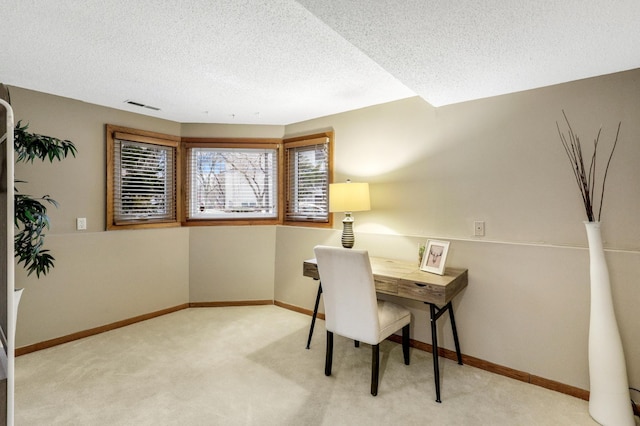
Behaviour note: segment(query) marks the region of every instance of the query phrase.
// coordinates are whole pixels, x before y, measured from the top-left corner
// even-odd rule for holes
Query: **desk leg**
[[[453,334],[456,351],[458,363],[459,365],[463,365],[459,341],[457,331],[454,315],[453,308],[451,302],[449,302],[448,307]]]
[[[424,302],[430,306],[430,320],[432,336],[433,363],[434,365],[434,375],[436,391],[436,402],[441,403],[440,392],[439,353],[437,339],[437,329],[436,324],[438,319],[447,311],[449,312],[458,362],[461,366],[463,364],[462,359],[453,310],[451,302],[447,303],[443,308],[439,308],[435,305],[428,302]]]
[[[434,377],[436,392],[436,402],[441,403],[440,392],[439,358],[437,338],[437,329],[436,324],[437,320],[436,309],[435,305],[429,303],[430,311],[430,318],[432,338],[432,348],[434,372]]]
[[[306,349],[310,349],[310,345],[312,337],[316,319],[319,305],[320,299],[322,292],[321,282],[319,282],[319,284],[314,309],[312,316],[312,320],[310,326],[309,334]]]

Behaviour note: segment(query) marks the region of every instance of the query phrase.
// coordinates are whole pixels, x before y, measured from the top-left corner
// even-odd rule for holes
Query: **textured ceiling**
[[[143,0],[0,0],[3,40],[0,44],[0,82],[97,104],[180,122],[270,124],[287,124],[417,95],[437,106],[545,86],[640,67],[640,1],[636,0],[385,0],[372,1],[352,0],[193,0],[171,1]],[[128,100],[161,109],[157,110],[126,104]]]

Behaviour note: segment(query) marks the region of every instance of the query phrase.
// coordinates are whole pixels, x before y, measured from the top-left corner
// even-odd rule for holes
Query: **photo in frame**
[[[444,275],[446,259],[450,243],[449,241],[433,240],[427,240],[426,246],[420,269],[427,272]]]

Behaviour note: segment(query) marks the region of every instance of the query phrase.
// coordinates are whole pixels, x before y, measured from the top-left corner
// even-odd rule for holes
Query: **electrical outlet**
[[[79,230],[86,230],[87,228],[87,223],[86,218],[77,218],[76,221],[76,229]]]
[[[484,236],[485,234],[485,222],[483,221],[475,221],[474,224],[474,236]]]

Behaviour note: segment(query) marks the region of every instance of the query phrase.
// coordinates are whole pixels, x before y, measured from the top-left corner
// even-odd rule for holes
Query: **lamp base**
[[[345,216],[343,222],[343,231],[341,240],[343,248],[353,248],[355,241],[353,230],[353,224],[354,220],[350,213],[346,211]]]

